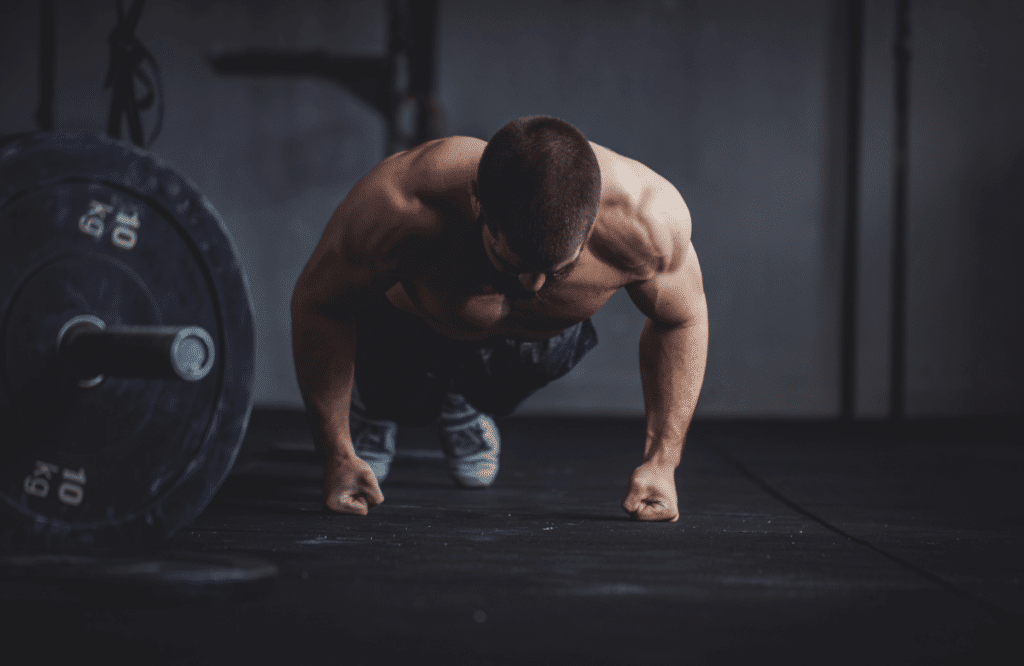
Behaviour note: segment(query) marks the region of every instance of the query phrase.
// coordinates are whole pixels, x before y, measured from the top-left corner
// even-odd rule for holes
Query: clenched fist
[[[673,468],[646,463],[634,469],[629,482],[628,493],[622,504],[623,509],[635,519],[642,521],[662,521],[677,522],[679,515]]]
[[[361,515],[367,515],[369,509],[382,503],[384,498],[372,469],[367,463],[356,457],[329,460],[325,466],[324,493],[324,503],[329,509],[341,513]]]

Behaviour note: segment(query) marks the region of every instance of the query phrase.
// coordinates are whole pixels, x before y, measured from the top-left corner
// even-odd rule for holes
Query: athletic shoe
[[[392,421],[369,419],[365,413],[365,409],[356,392],[353,391],[350,413],[350,431],[356,455],[370,466],[378,482],[383,482],[387,477],[396,452],[398,425]]]
[[[449,393],[444,400],[441,417],[441,430],[442,450],[447,460],[449,472],[459,485],[469,488],[483,488],[492,484],[499,469],[500,436],[494,420],[476,410],[459,394]]]

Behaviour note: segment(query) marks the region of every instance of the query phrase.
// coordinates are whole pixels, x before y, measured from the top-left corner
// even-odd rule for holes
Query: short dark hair
[[[583,244],[592,226],[600,203],[601,176],[597,159],[588,141],[579,130],[563,120],[548,116],[529,116],[516,119],[502,127],[488,142],[478,166],[478,195],[486,223],[493,234],[503,236],[508,247],[520,258],[521,267],[529,269],[545,269],[564,261]]]

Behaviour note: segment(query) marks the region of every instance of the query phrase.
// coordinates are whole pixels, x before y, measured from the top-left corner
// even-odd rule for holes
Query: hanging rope
[[[159,133],[162,126],[164,107],[162,83],[158,66],[151,53],[139,42],[134,33],[142,12],[144,0],[135,0],[126,13],[121,0],[117,0],[117,22],[108,39],[110,50],[110,61],[104,88],[113,89],[106,133],[115,138],[121,138],[122,124],[127,124],[130,141],[136,145],[145,148],[152,145]],[[156,102],[156,121],[147,141],[143,129],[142,112],[152,108]]]

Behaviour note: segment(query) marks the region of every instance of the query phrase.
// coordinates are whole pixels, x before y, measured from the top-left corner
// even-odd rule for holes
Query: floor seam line
[[[927,570],[885,550],[864,539],[852,535],[794,502],[773,487],[730,453],[722,445],[715,443],[704,443],[727,463],[772,497],[798,513],[852,542],[867,548],[885,557],[963,600],[977,605],[996,618],[1003,619],[1020,619],[1022,615],[987,601]]]

